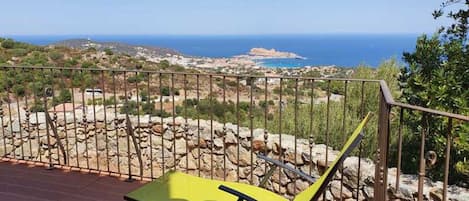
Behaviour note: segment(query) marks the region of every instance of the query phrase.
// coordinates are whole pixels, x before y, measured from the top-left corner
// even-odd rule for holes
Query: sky
[[[432,11],[440,6],[442,0],[358,0],[326,1],[304,0],[77,0],[8,0],[0,3],[2,8],[0,14],[0,35],[140,35],[245,35],[268,34],[325,34],[358,33],[381,34],[417,34],[434,32],[438,26],[449,22],[442,20],[435,21],[431,15]]]

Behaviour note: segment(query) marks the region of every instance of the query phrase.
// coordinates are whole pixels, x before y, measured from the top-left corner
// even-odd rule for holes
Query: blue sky
[[[376,33],[380,34],[405,33],[433,33],[439,25],[448,23],[442,20],[436,21],[432,19],[431,12],[440,5],[442,0],[352,0],[333,1],[297,0],[76,0],[16,0],[12,1],[4,1],[0,4],[2,8],[0,14],[0,35],[65,35],[113,34],[118,35],[135,34],[204,35],[271,34],[301,34],[336,33]]]

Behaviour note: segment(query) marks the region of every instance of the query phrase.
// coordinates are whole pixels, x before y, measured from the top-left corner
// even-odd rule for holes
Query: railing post
[[[378,124],[378,148],[376,154],[375,178],[374,191],[374,200],[382,201],[386,200],[387,186],[387,167],[388,159],[389,137],[390,121],[389,121],[391,106],[386,102],[385,97],[383,92],[383,88],[380,87],[379,115]]]

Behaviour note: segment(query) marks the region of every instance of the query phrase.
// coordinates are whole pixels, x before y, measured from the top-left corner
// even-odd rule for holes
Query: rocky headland
[[[291,52],[286,52],[278,51],[274,49],[258,48],[252,48],[248,53],[247,55],[240,55],[235,57],[237,57],[255,59],[305,59],[305,58],[301,56]]]

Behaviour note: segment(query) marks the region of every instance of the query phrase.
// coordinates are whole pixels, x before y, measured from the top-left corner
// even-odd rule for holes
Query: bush
[[[107,106],[116,104],[117,99],[116,101],[115,96],[110,97],[106,98],[105,102],[104,100],[104,105]]]
[[[142,109],[144,113],[144,114],[148,114],[155,115],[156,113],[155,105],[154,104],[156,103],[152,102],[147,102],[142,104]]]
[[[130,83],[138,83],[142,82],[145,78],[145,75],[143,74],[136,74],[138,75],[134,75],[127,78],[127,81]]]
[[[53,52],[49,52],[49,58],[50,58],[55,61],[62,59],[64,56],[62,53],[55,51],[51,51]]]
[[[33,113],[38,112],[42,112],[46,111],[44,109],[44,103],[40,100],[36,101],[38,102],[33,103],[33,104],[29,109],[29,111]]]
[[[112,50],[109,48],[105,48],[104,51],[106,55],[113,55],[114,54]]]
[[[122,107],[120,109],[120,113],[123,114],[138,114],[137,105],[138,104],[134,101],[129,101],[125,103],[124,103]]]
[[[88,61],[84,61],[81,65],[82,68],[86,68],[95,67],[95,64],[92,62]]]
[[[160,92],[162,96],[170,96],[171,95],[170,92],[170,88],[166,86],[165,86],[161,88],[161,92]]]
[[[37,51],[33,51],[30,55],[24,58],[23,61],[24,63],[28,63],[32,65],[40,65],[45,66],[47,64],[48,60],[47,55],[46,57],[45,53]]]
[[[13,56],[18,57],[26,56],[28,54],[28,50],[21,48],[17,48],[13,49],[9,49],[8,52],[9,53]]]
[[[1,47],[2,47],[6,49],[10,49],[14,47],[15,43],[12,39],[8,39],[3,41],[2,40]]]
[[[165,118],[170,117],[171,115],[171,114],[163,110],[155,110],[154,114],[152,115],[159,116]]]
[[[148,101],[149,99],[148,93],[147,90],[141,90],[140,94],[139,92],[140,100],[143,101]]]
[[[87,105],[103,105],[103,101],[102,98],[95,98],[94,100],[92,99],[88,99],[87,101]]]
[[[18,85],[14,85],[12,91],[13,89],[13,92],[16,96],[21,97],[23,97],[25,94],[25,89],[23,85],[17,84]]]
[[[59,95],[59,99],[61,103],[64,103],[71,102],[72,98],[71,92],[67,89],[61,89]]]

